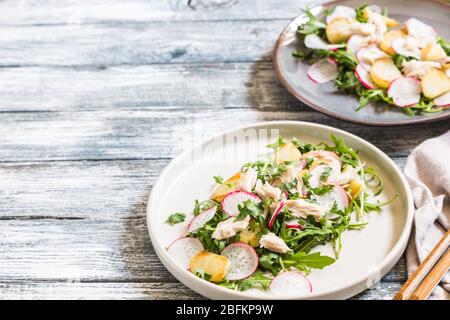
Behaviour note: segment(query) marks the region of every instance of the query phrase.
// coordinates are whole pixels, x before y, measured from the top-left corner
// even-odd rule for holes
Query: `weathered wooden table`
[[[321,123],[345,129],[370,141],[386,152],[402,167],[410,150],[423,140],[441,134],[449,128],[448,122],[411,127],[371,128],[341,122],[318,113],[297,101],[283,89],[275,75],[271,59],[272,46],[282,28],[301,10],[301,0],[238,1],[234,0],[193,0],[188,7],[187,1],[99,0],[89,2],[52,0],[22,1],[0,1],[0,298],[93,298],[97,299],[140,298],[196,299],[201,297],[175,280],[158,260],[151,246],[145,222],[146,201],[155,180],[168,161],[191,143],[232,127],[264,120],[303,120]],[[405,279],[405,260],[401,261],[376,287],[358,295],[356,299],[389,299]]]

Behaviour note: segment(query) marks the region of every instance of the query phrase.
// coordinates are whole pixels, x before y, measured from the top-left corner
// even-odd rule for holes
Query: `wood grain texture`
[[[26,283],[0,283],[0,292],[4,292],[8,299],[34,299],[38,297],[42,299],[106,299],[110,300],[127,299],[176,299],[189,300],[196,299],[205,299],[178,282],[155,282],[151,283],[123,282],[119,283],[115,282],[90,283],[74,282],[35,282],[31,281]],[[363,300],[378,300],[380,299],[389,300],[395,292],[399,288],[399,284],[389,283],[381,283],[379,286],[369,289],[353,298]]]
[[[101,68],[106,66],[196,62],[209,63],[215,62],[252,61],[258,60],[265,54],[270,51],[279,33],[288,22],[283,20],[276,20],[269,23],[265,21],[244,21],[237,23],[232,21],[214,22],[186,22],[182,24],[165,22],[146,24],[136,24],[130,23],[123,25],[98,24],[76,25],[43,25],[18,27],[14,26],[4,26],[0,28],[0,66],[38,66],[78,67],[93,66]],[[223,43],[228,43],[225,49]]]
[[[267,19],[267,20],[288,19],[295,17],[303,6],[304,1],[289,0],[267,1],[237,0],[191,0],[191,5],[187,6],[188,0],[175,0],[153,1],[137,0],[124,2],[119,0],[104,1],[100,0],[85,2],[70,0],[32,0],[28,1],[14,0],[0,1],[0,25],[19,25],[64,24],[78,24],[114,22],[144,22],[167,21],[173,22],[190,21],[210,21]],[[317,0],[312,0],[307,3],[317,3]]]
[[[109,67],[104,69],[90,68],[75,69],[39,67],[0,68],[0,94],[2,98],[0,112],[41,111],[137,110],[148,109],[154,107],[187,108],[225,108],[292,109],[299,111],[310,111],[310,108],[299,102],[282,87],[270,62],[253,62],[255,63],[202,64],[181,64]]]
[[[344,129],[364,138],[378,146],[391,156],[406,156],[418,144],[426,139],[443,133],[448,130],[448,122],[443,122],[422,126],[416,126],[414,131],[408,127],[374,128],[368,128],[338,121],[312,111],[296,112],[272,111],[268,112],[255,110],[239,109],[226,110],[222,109],[178,109],[152,108],[147,110],[143,109],[134,111],[52,112],[26,113],[2,113],[2,124],[0,128],[0,161],[43,161],[66,160],[170,158],[195,143],[226,130],[240,126],[268,120],[296,120],[316,122]]]

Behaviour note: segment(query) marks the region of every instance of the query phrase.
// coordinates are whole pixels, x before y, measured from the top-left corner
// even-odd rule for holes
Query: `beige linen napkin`
[[[414,228],[406,253],[408,274],[411,275],[434,247],[450,226],[450,130],[448,132],[436,138],[430,139],[425,141],[415,148],[408,158],[404,171],[407,178],[413,194],[416,209],[414,219]],[[429,299],[450,299],[450,272],[448,272],[441,282],[440,286],[435,289]]]

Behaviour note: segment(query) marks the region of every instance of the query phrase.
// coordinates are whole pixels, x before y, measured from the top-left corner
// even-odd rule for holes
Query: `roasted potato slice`
[[[391,58],[381,58],[383,59],[376,60],[372,66],[370,74],[373,82],[378,86],[382,88],[388,88],[390,83],[394,80],[402,76],[401,72],[397,68]]]
[[[401,30],[389,30],[389,31],[385,33],[379,45],[381,50],[391,55],[397,53],[393,50],[392,45],[393,40],[397,39],[398,38],[403,38],[407,36],[405,32]]]
[[[433,69],[424,75],[421,82],[423,93],[425,97],[432,99],[441,95],[449,91],[450,91],[450,79],[442,70]]]
[[[433,61],[441,59],[446,57],[446,53],[442,47],[438,44],[434,42],[430,42],[430,43],[423,48],[422,47],[421,54],[422,60],[429,61]]]
[[[219,202],[230,192],[234,191],[237,187],[241,176],[240,172],[236,173],[236,174],[229,178],[220,185],[215,192],[212,197],[215,200]]]
[[[276,152],[275,155],[275,162],[279,164],[288,161],[299,161],[301,154],[299,150],[297,148],[292,142],[288,142],[280,147]]]
[[[226,274],[227,270],[229,266],[229,261],[227,257],[218,255],[207,251],[203,251],[191,258],[189,267],[190,271],[195,274],[198,273],[202,274],[205,273],[209,275],[210,277],[209,281],[214,282],[219,282],[223,280]]]
[[[344,42],[348,40],[352,35],[352,33],[348,31],[351,29],[349,27],[351,23],[348,19],[344,18],[337,18],[333,20],[326,26],[326,35],[329,42],[334,44]]]

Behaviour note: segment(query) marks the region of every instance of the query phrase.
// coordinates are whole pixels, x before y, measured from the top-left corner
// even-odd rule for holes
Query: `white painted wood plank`
[[[187,300],[204,298],[189,289],[180,283],[75,283],[53,282],[31,282],[24,283],[0,283],[0,299],[53,299],[57,300],[66,299],[106,299],[110,300],[129,299],[180,299]],[[393,283],[382,283],[374,288],[367,290],[352,299],[371,300],[390,300],[399,289],[401,285]]]
[[[61,111],[123,109],[127,110],[140,109],[147,109],[151,107],[194,108],[231,108],[250,107],[262,109],[289,108],[298,111],[310,110],[286,91],[281,85],[275,73],[272,63],[266,62],[253,63],[207,64],[179,64],[111,67],[101,70],[88,68],[80,69],[29,67],[15,68],[0,68],[0,111]]]
[[[216,110],[177,109],[173,110],[153,108],[146,110],[142,109],[138,111],[127,111],[59,112],[21,113],[3,113],[0,129],[0,161],[35,161],[91,159],[117,159],[170,158],[197,142],[229,129],[262,121],[273,120],[300,120],[326,124],[352,132],[373,143],[392,156],[406,156],[418,144],[426,139],[448,131],[448,122],[442,122],[420,126],[413,130],[409,127],[369,128],[338,121],[315,112],[268,112],[248,109]]]
[[[290,19],[296,16],[305,3],[317,3],[317,0],[308,1],[288,0],[266,0],[262,1],[242,0],[190,0],[192,5],[188,6],[188,0],[147,1],[143,0],[126,1],[114,0],[110,1],[96,0],[87,2],[70,0],[10,0],[0,2],[0,24],[15,25],[46,24],[77,24],[111,22],[137,22],[203,20],[243,20],[266,19]]]
[[[99,67],[115,65],[137,65],[159,63],[202,62],[256,61],[271,51],[276,39],[287,22],[283,20],[274,21],[244,21],[237,23],[232,21],[212,22],[186,22],[182,24],[167,22],[148,24],[137,24],[131,23],[123,25],[98,24],[76,25],[43,25],[18,27],[14,26],[0,26],[0,66],[44,65],[49,66],[94,66]]]

